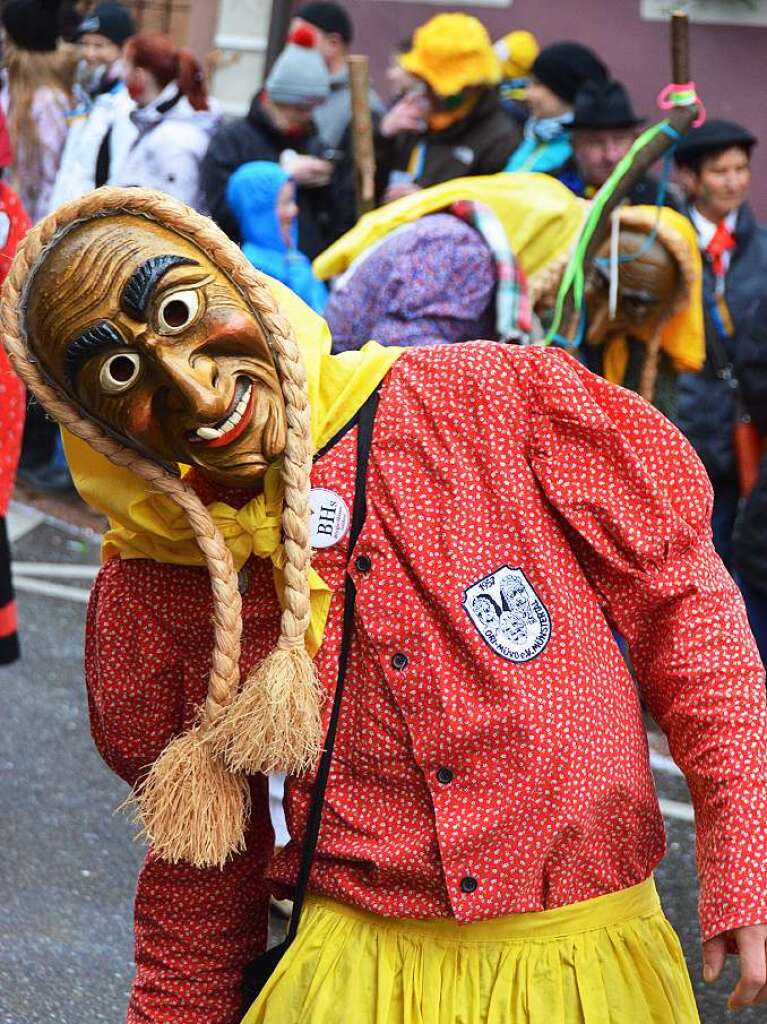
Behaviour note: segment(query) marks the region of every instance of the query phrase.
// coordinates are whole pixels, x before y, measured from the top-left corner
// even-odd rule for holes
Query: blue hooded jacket
[[[227,201],[239,224],[243,252],[257,269],[285,284],[318,313],[322,313],[328,298],[325,286],[314,276],[309,259],[297,249],[297,224],[295,218],[291,227],[291,248],[286,245],[281,233],[277,213],[277,198],[280,190],[290,177],[276,162],[254,161],[241,165],[231,176],[227,185]]]

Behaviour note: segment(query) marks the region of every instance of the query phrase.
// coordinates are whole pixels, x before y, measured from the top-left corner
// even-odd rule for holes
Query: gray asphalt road
[[[97,544],[53,524],[38,523],[23,514],[16,522],[17,530],[26,531],[13,545],[16,560],[52,563],[60,569],[27,570],[25,586],[70,587],[63,598],[23,590],[18,594],[24,658],[18,665],[0,669],[3,717],[0,745],[0,833],[4,852],[0,862],[0,1024],[121,1024],[131,976],[131,902],[142,849],[132,842],[132,830],[123,816],[113,814],[127,790],[102,764],[90,741],[82,676],[83,591],[88,579],[52,575],[97,562]],[[683,781],[668,771],[657,771],[659,793],[668,800],[669,851],[657,878],[667,913],[680,934],[693,978],[703,1022],[712,1024],[734,1019],[724,1008],[734,971],[715,987],[703,986],[700,976],[692,825],[684,819],[687,796]],[[767,1010],[743,1012],[735,1019],[747,1022],[767,1019]]]

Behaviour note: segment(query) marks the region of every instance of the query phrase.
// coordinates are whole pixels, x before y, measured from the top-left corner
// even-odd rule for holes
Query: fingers
[[[720,975],[726,960],[727,941],[725,935],[719,935],[703,943],[703,977],[705,982],[710,983],[715,981]]]
[[[740,964],[740,978],[728,1001],[729,1008],[736,1009],[767,1001],[767,954],[765,946],[767,930],[764,926],[757,925],[736,929],[734,934],[738,948]]]

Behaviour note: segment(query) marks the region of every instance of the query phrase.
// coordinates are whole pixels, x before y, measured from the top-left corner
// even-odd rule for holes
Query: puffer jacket
[[[714,293],[714,275],[708,259],[704,258],[703,279],[707,358],[702,370],[694,374],[681,374],[678,383],[678,424],[695,448],[714,483],[735,476],[735,462],[733,444],[733,431],[735,411],[734,392],[727,382],[718,375],[722,362],[735,363],[746,327],[760,299],[767,291],[767,228],[758,224],[749,206],[745,203],[739,210],[735,228],[736,246],[726,278],[725,297],[736,330],[731,338],[719,341],[707,305]]]
[[[298,248],[298,233],[296,219],[292,221],[289,247],[282,233],[277,214],[277,206],[280,190],[290,179],[286,171],[277,164],[269,161],[254,161],[240,166],[229,179],[226,195],[229,206],[237,218],[243,242],[242,248],[249,261],[258,269],[283,283],[319,314],[323,312],[327,299],[326,286],[314,276],[310,261]]]
[[[65,202],[79,197],[97,186],[96,170],[100,147],[112,128],[115,119],[128,116],[135,106],[123,82],[118,79],[111,87],[93,98],[82,96],[79,105],[67,115],[69,127],[60,165],[50,198],[49,211],[53,210]]]
[[[175,82],[171,82],[162,91],[154,102],[142,108],[137,107],[114,120],[110,141],[109,174],[105,184],[120,186],[135,186],[157,189],[171,195],[201,212],[207,212],[200,184],[200,167],[210,141],[221,119],[220,111],[213,100],[209,100],[212,109],[197,112],[180,92]]]
[[[750,586],[767,596],[767,453],[762,460],[757,483],[741,510],[736,526],[734,540],[734,559],[737,570]],[[767,295],[764,295],[742,338],[738,353],[736,369],[744,403],[762,437],[767,438]]]

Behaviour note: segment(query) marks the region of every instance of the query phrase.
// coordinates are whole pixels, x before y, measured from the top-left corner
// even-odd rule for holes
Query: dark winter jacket
[[[301,136],[286,135],[275,126],[256,96],[246,117],[234,120],[221,127],[213,137],[202,165],[201,181],[211,215],[218,225],[235,241],[241,242],[238,223],[226,201],[226,187],[231,174],[243,164],[259,160],[278,162],[282,152],[290,148],[300,154],[323,157],[325,147],[315,129]],[[297,189],[299,247],[311,260],[354,223],[354,210],[349,208],[353,192],[344,186],[348,175],[348,168],[339,165],[329,186]]]
[[[376,134],[377,181],[380,193],[384,191],[393,170],[407,170],[412,151],[422,143],[425,147],[422,165],[414,179],[416,184],[426,187],[459,177],[497,173],[504,168],[509,157],[521,140],[521,128],[503,110],[497,91],[493,89],[481,97],[469,115],[446,129],[421,135],[409,132],[400,133],[390,138]]]
[[[758,225],[750,208],[746,203],[739,209],[735,231],[737,245],[726,276],[725,296],[735,329],[732,337],[720,340],[708,310],[713,299],[715,280],[709,261],[704,257],[703,280],[707,359],[703,368],[699,373],[679,375],[678,424],[696,449],[714,483],[735,475],[733,436],[735,408],[734,391],[723,378],[727,363],[734,364],[746,326],[761,298],[767,294],[767,227]]]
[[[749,585],[767,595],[767,454],[762,460],[758,481],[741,511],[736,527],[734,539],[734,555],[736,568]],[[739,348],[736,369],[744,403],[762,437],[767,438],[767,297],[763,297],[748,328],[743,333]]]

